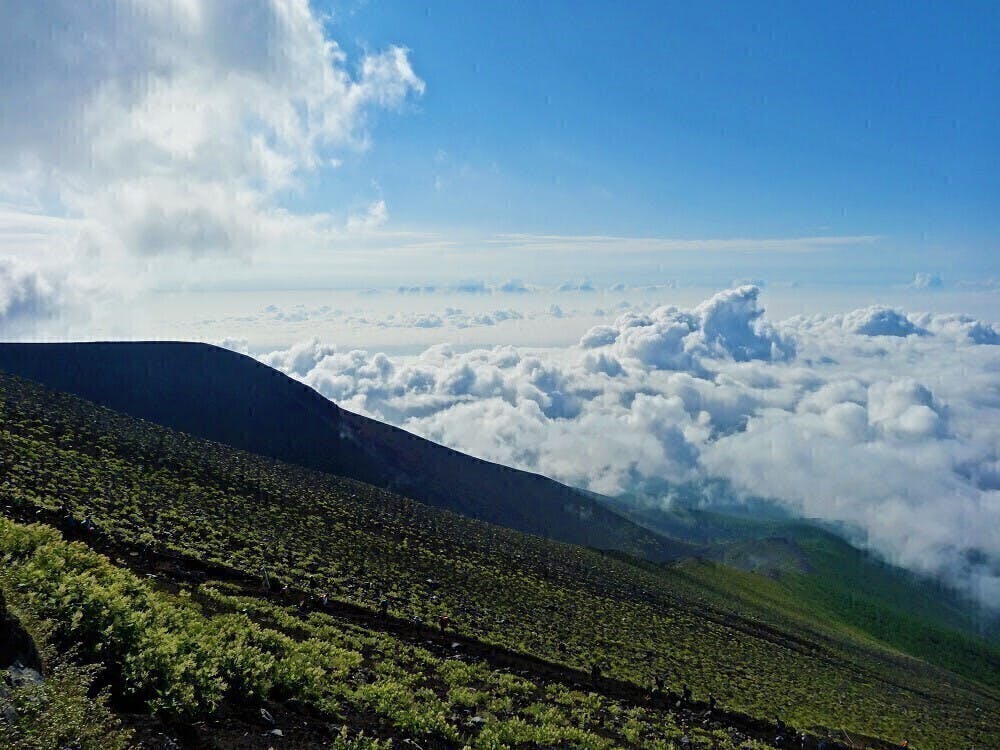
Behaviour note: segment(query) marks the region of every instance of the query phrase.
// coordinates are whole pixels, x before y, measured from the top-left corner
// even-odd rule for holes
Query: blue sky
[[[487,231],[682,237],[788,237],[822,235],[879,235],[880,264],[963,275],[996,274],[1000,211],[1000,52],[994,31],[1000,27],[1000,7],[995,4],[859,3],[815,4],[627,3],[444,3],[370,2],[350,7],[330,6],[329,31],[351,55],[393,43],[409,46],[413,67],[426,83],[426,93],[394,116],[379,116],[374,147],[317,179],[319,188],[300,199],[311,208],[381,195],[390,206],[394,224],[415,227],[461,227]],[[840,250],[848,278],[850,262],[870,264],[871,248]]]

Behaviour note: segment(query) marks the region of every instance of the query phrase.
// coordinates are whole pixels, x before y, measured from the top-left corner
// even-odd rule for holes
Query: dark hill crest
[[[668,560],[687,553],[687,546],[664,538],[607,509],[586,494],[545,477],[471,457],[389,425],[344,410],[309,387],[248,356],[208,344],[179,342],[91,342],[83,343],[0,343],[0,369],[126,414],[250,452],[383,487],[419,501],[529,533],[591,547],[621,550],[653,560]]]

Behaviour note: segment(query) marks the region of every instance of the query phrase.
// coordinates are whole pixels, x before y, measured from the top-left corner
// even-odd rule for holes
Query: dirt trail
[[[746,737],[773,745],[778,729],[775,723],[717,706],[710,715],[708,703],[697,701],[681,702],[678,696],[669,694],[666,698],[652,695],[651,690],[631,682],[605,677],[594,680],[589,673],[561,664],[485,642],[453,631],[441,632],[438,628],[389,615],[347,602],[329,599],[325,606],[310,592],[289,587],[280,591],[264,591],[261,579],[240,570],[176,553],[137,547],[99,530],[87,531],[78,526],[67,528],[57,512],[37,508],[7,508],[7,513],[17,521],[45,523],[59,528],[66,539],[85,542],[89,547],[137,573],[154,576],[157,582],[172,588],[194,586],[214,581],[232,585],[241,595],[267,599],[274,603],[295,608],[302,617],[316,611],[376,631],[386,632],[404,641],[443,656],[463,655],[487,663],[490,667],[515,673],[541,684],[558,683],[572,689],[596,692],[629,706],[637,706],[671,713],[682,725],[700,725],[707,721],[711,724],[735,730]],[[805,744],[786,740],[785,748],[815,750],[824,739],[829,750],[852,750],[856,748],[891,750],[898,746],[873,738],[831,730],[824,737],[808,733]],[[281,704],[269,703],[272,714],[291,714],[290,720],[305,723],[309,713],[294,708],[290,712]],[[230,707],[220,723],[238,725],[248,719],[239,707]],[[184,746],[205,747],[196,738],[202,733],[189,728]],[[255,747],[259,745],[225,742],[224,747]],[[797,737],[800,731],[787,726],[785,737]],[[132,717],[134,723],[142,723],[140,717]]]

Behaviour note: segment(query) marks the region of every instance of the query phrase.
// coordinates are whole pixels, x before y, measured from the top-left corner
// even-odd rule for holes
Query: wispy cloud
[[[371,203],[364,212],[353,214],[348,218],[346,226],[348,232],[355,233],[368,233],[377,229],[386,223],[389,217],[386,202],[382,199]]]
[[[821,236],[781,238],[682,238],[605,236],[599,235],[555,235],[510,233],[496,235],[485,241],[490,245],[509,249],[535,252],[606,253],[714,252],[738,252],[809,253],[825,251],[837,248],[874,244],[883,238],[879,235]]]

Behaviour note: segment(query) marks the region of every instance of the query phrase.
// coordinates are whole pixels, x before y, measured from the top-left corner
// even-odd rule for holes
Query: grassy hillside
[[[266,743],[335,747],[387,747],[389,738],[408,740],[422,747],[574,747],[601,750],[624,746],[675,748],[685,739],[699,747],[758,748],[762,744],[711,719],[692,725],[693,711],[667,711],[627,691],[618,699],[615,684],[601,684],[599,693],[581,676],[552,669],[532,675],[531,664],[508,659],[518,670],[498,666],[495,652],[482,656],[461,636],[427,632],[381,616],[368,623],[349,622],[313,605],[286,606],[285,597],[244,591],[234,581],[190,584],[181,570],[159,571],[157,587],[78,544],[65,543],[50,527],[20,525],[0,518],[0,584],[13,592],[12,600],[32,621],[50,623],[46,639],[53,645],[72,646],[84,660],[108,665],[107,678],[120,705],[149,709],[162,723],[136,726],[131,738],[95,705],[87,708],[100,719],[89,731],[101,748],[131,740],[153,742],[164,730],[193,745],[209,740],[230,747],[248,727]],[[60,731],[49,727],[48,738],[71,742],[83,721]],[[7,739],[17,741],[24,732],[19,725],[7,730]],[[248,716],[239,714],[239,704],[252,706]],[[283,727],[278,741],[269,726]]]
[[[476,459],[385,424],[342,410],[312,389],[247,356],[206,344],[170,342],[116,342],[106,343],[22,344],[0,342],[0,368],[124,413],[254,453],[387,488],[416,500],[505,526],[577,544],[623,550],[652,559],[664,560],[679,557],[684,549],[608,510],[585,494],[544,477]]]
[[[944,585],[882,561],[873,554],[859,550],[835,534],[811,522],[777,517],[764,519],[684,508],[647,508],[631,516],[659,533],[671,534],[701,546],[690,556],[716,561],[760,576],[732,576],[732,585],[725,585],[730,572],[710,566],[685,566],[704,573],[729,596],[754,596],[767,590],[770,604],[795,609],[813,618],[838,623],[889,646],[977,679],[1000,670],[994,651],[1000,644],[1000,623],[995,612],[988,612]],[[983,652],[978,645],[985,639],[994,649]]]
[[[170,713],[163,690],[191,694],[203,674],[224,709],[226,689],[210,683],[243,666],[226,663],[212,634],[225,624],[225,646],[246,640],[251,653],[267,651],[277,665],[289,659],[320,682],[294,681],[308,710],[338,716],[353,729],[429,733],[443,743],[475,743],[491,727],[513,722],[483,746],[533,746],[542,727],[576,725],[557,705],[590,700],[610,701],[607,708],[586,710],[605,723],[631,709],[651,710],[646,729],[608,729],[606,745],[561,738],[563,746],[652,746],[654,738],[676,742],[675,729],[692,732],[693,717],[625,701],[631,689],[647,695],[654,678],[665,674],[673,691],[690,684],[697,702],[713,693],[729,718],[707,726],[737,744],[732,727],[740,713],[765,719],[776,716],[817,736],[844,730],[893,742],[908,735],[916,747],[1000,746],[1000,677],[994,648],[981,644],[987,667],[970,679],[886,647],[859,631],[826,622],[823,617],[770,592],[731,596],[738,586],[684,568],[667,570],[466,519],[360,483],[253,456],[126,417],[11,376],[0,376],[0,499],[9,517],[54,519],[64,509],[77,519],[90,518],[120,565],[136,568],[144,558],[181,559],[240,573],[252,581],[265,570],[306,602],[246,602],[210,603],[225,590],[195,580],[182,586],[161,574],[136,592],[129,572],[94,561],[40,529],[5,526],[5,570],[21,571],[0,577],[11,603],[55,624],[57,637],[80,645],[88,658],[136,670],[116,677],[119,691],[137,695],[138,708]],[[355,656],[302,654],[279,635],[301,643],[313,637],[300,616],[322,592],[343,611],[370,613],[366,628],[376,638],[388,637],[372,618],[385,605],[387,620],[419,626],[447,613],[461,644],[481,649],[485,669],[497,669],[497,653],[539,660],[524,668],[536,688],[524,686],[519,700],[489,686],[507,676],[482,677],[465,686],[486,696],[457,698],[473,702],[482,721],[471,724],[452,702],[437,710],[448,690],[424,668],[396,677],[406,688],[387,686],[352,697],[327,685],[324,669],[365,669],[364,685],[381,685],[378,670],[354,664]],[[561,683],[574,696],[544,701],[536,678],[544,664],[584,682],[593,662],[604,663],[601,685],[580,688],[567,677]],[[271,664],[255,687],[262,701],[292,698]],[[423,696],[432,708],[412,711],[444,719],[403,730],[408,696]],[[278,634],[259,634],[240,619],[200,623],[228,610]],[[107,628],[123,621],[122,645],[108,654]],[[153,667],[135,667],[129,639],[138,641]],[[158,625],[159,598],[183,611]],[[347,651],[355,648],[325,630],[322,638]],[[90,636],[78,631],[92,622],[109,623]],[[140,599],[119,611],[114,600],[120,595]],[[362,684],[348,681],[344,691],[360,689]],[[80,575],[61,579],[79,565]],[[189,635],[174,639],[175,626]]]
[[[972,635],[984,625],[970,613],[971,603],[962,607],[955,594],[938,589],[913,575],[883,563],[832,534],[800,524],[787,537],[737,545],[736,550],[777,549],[790,555],[789,548],[803,565],[797,568],[789,562],[766,583],[761,576],[735,576],[720,567],[695,567],[703,581],[721,586],[730,594],[753,599],[763,595],[768,606],[797,611],[806,616],[838,624],[904,653],[919,657],[973,679],[988,682],[1000,671],[1000,657],[993,634],[989,641]]]

